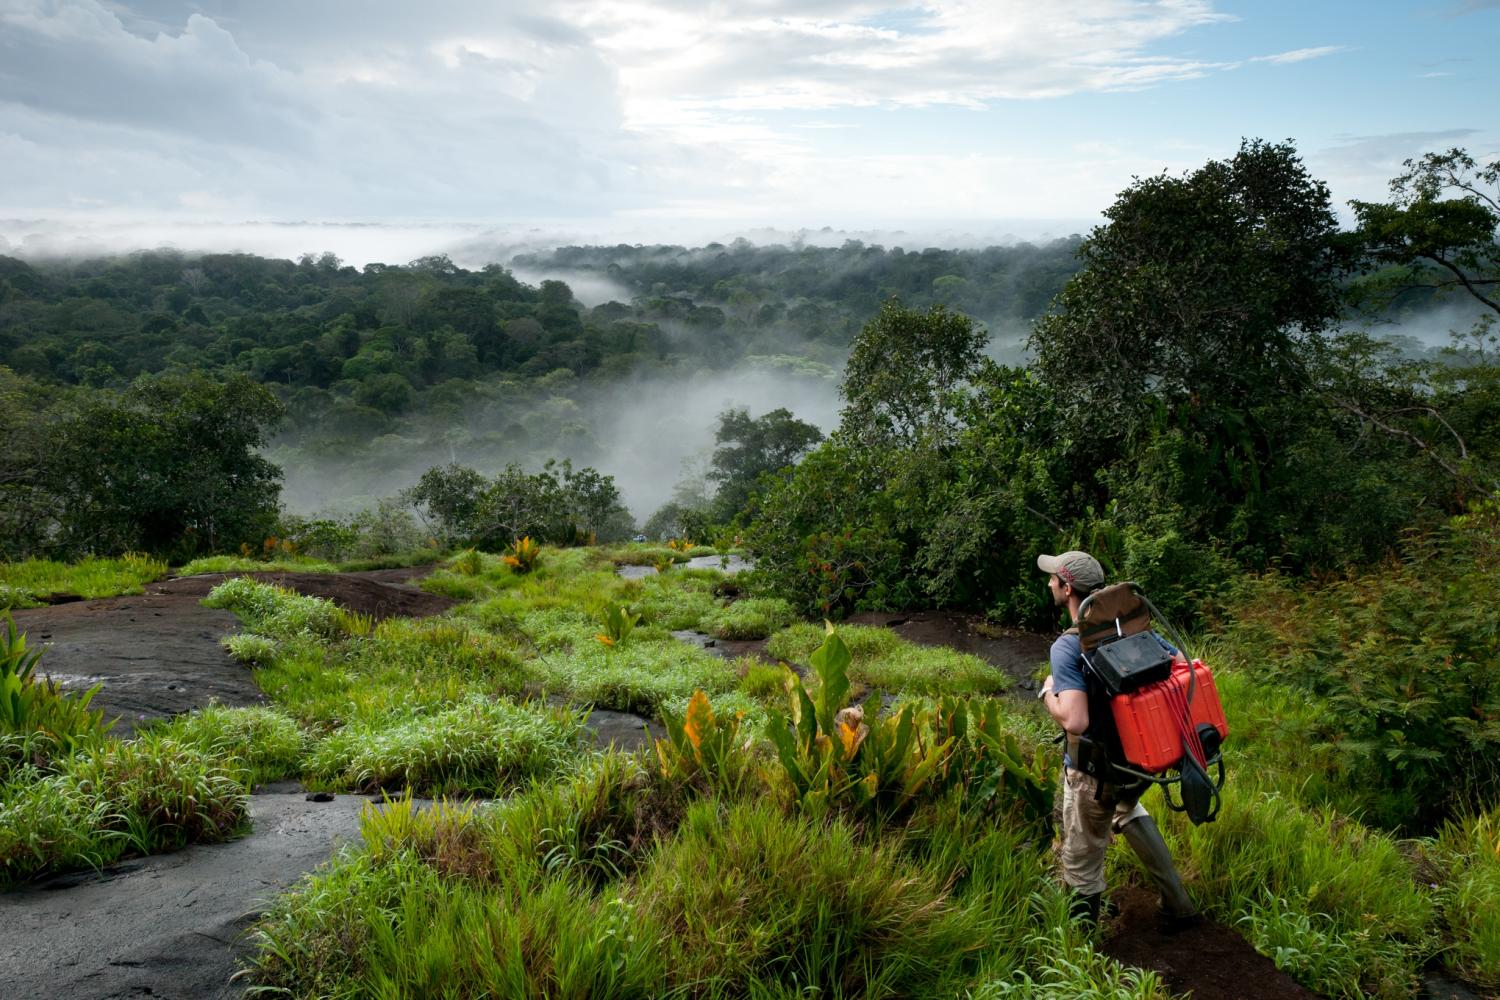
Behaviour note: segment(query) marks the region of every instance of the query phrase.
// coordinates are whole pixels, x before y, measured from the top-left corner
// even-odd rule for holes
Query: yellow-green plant
[[[42,652],[28,648],[25,634],[19,631],[10,615],[6,613],[4,634],[0,639],[0,733],[45,737],[65,756],[103,735],[114,723],[104,723],[102,711],[89,709],[89,704],[100,689],[99,684],[80,694],[68,694],[52,679],[37,677],[35,671]]]
[[[505,563],[518,573],[529,573],[535,568],[540,554],[540,545],[532,540],[528,535],[514,540],[502,558]]]
[[[962,787],[965,807],[1008,815],[1035,835],[1030,840],[1040,847],[1050,842],[1049,832],[1056,792],[1057,761],[1038,749],[1026,754],[1015,734],[1005,727],[1000,703],[991,699],[947,697],[919,713],[919,727],[930,731],[932,740],[952,739],[955,750],[944,762],[937,780],[945,787]]]
[[[848,707],[850,651],[830,624],[824,642],[809,658],[820,682],[814,694],[809,694],[799,676],[788,680],[790,714],[774,716],[767,730],[799,804],[808,813],[819,816],[834,807],[851,807],[885,816],[900,811],[928,786],[943,765],[955,742],[951,736],[938,741],[917,726],[914,706],[904,705],[895,717],[880,719],[880,696],[874,693],[861,708]]]
[[[349,636],[362,637],[371,635],[375,627],[376,622],[373,614],[355,611],[340,607],[336,609],[336,621],[340,629]]]
[[[633,632],[640,619],[640,615],[632,613],[626,607],[619,605],[609,605],[602,617],[604,631],[595,635],[595,640],[609,648],[614,648],[623,643]]]
[[[652,565],[659,574],[665,574],[674,564],[674,560],[668,556],[659,556],[653,560]]]
[[[732,797],[742,789],[750,771],[747,741],[742,741],[739,736],[744,713],[737,713],[732,717],[715,716],[706,692],[695,690],[682,717],[665,709],[660,713],[669,735],[654,742],[661,773],[666,779],[683,784],[697,784],[716,794]]]
[[[476,548],[471,547],[462,551],[451,560],[450,566],[457,574],[471,577],[476,576],[483,570],[483,558]]]

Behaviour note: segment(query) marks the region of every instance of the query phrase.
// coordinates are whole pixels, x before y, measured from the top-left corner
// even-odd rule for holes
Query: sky
[[[1134,176],[1181,172],[1234,154],[1243,136],[1292,141],[1337,201],[1381,198],[1405,158],[1460,145],[1486,160],[1499,158],[1500,0],[1309,2],[1205,0],[958,0],[905,5],[854,0],[401,2],[381,0],[0,0],[0,252],[56,245],[94,233],[128,246],[190,241],[289,254],[360,245],[354,255],[399,262],[481,230],[569,242],[683,242],[810,229],[897,231],[939,246],[1085,232]]]

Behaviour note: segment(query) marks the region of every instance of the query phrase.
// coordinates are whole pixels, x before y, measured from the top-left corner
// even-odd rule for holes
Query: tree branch
[[[1346,400],[1334,398],[1333,402],[1338,406],[1394,436],[1405,438],[1413,443],[1452,476],[1462,482],[1469,482],[1471,478],[1460,472],[1427,443],[1412,433],[1384,422],[1377,417],[1364,411],[1354,404]]]
[[[1500,314],[1500,303],[1485,296],[1475,285],[1472,279],[1454,264],[1439,256],[1432,254],[1423,254],[1424,258],[1435,262],[1455,275],[1472,296],[1490,308]]]

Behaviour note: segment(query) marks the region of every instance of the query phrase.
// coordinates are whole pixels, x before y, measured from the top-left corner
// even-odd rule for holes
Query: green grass
[[[222,555],[197,558],[176,569],[175,573],[179,576],[260,572],[323,573],[357,572],[427,565],[440,560],[442,553],[429,549],[421,549],[410,552],[336,562],[298,555],[281,555],[266,560],[234,555]]]
[[[901,856],[898,844],[865,844],[843,822],[824,824],[783,813],[764,801],[721,808],[711,800],[691,807],[675,839],[663,845],[643,870],[629,897],[647,924],[669,928],[669,982],[709,995],[746,995],[792,983],[815,995],[864,996],[923,996],[973,962],[985,946],[990,929],[981,912],[952,898],[935,873]]]
[[[302,756],[308,745],[308,737],[294,720],[274,708],[209,706],[155,725],[161,737],[182,746],[195,748],[218,762],[220,766],[247,787],[294,777],[299,773]]]
[[[583,729],[581,716],[566,709],[549,709],[471,698],[438,712],[349,725],[327,737],[311,751],[306,767],[309,778],[314,784],[348,791],[406,790],[423,795],[499,795],[537,779],[554,779],[576,765],[581,752]]]
[[[850,679],[869,688],[916,695],[981,694],[1003,691],[1010,685],[1006,675],[977,657],[941,647],[920,646],[902,639],[889,629],[876,626],[847,625],[839,628],[839,634],[849,648],[852,658],[849,670]],[[772,636],[766,650],[778,659],[804,664],[824,639],[824,626],[805,623],[786,628]]]
[[[1224,789],[1223,809],[1217,822],[1192,828],[1180,814],[1157,813],[1174,855],[1193,883],[1195,897],[1226,923],[1274,921],[1282,929],[1267,933],[1268,948],[1291,941],[1326,942],[1328,946],[1314,964],[1290,960],[1286,969],[1311,989],[1330,996],[1407,997],[1415,984],[1416,970],[1432,952],[1435,910],[1432,897],[1414,882],[1412,868],[1396,840],[1334,810],[1309,810],[1279,790],[1259,788],[1253,773],[1243,768]],[[1127,851],[1118,851],[1117,857],[1131,864]]]
[[[362,840],[276,903],[257,931],[257,982],[298,995],[699,996],[703,997],[904,996],[1166,998],[1158,979],[1113,964],[1068,917],[1044,852],[1008,819],[969,806],[959,789],[925,798],[896,821],[810,820],[787,808],[767,774],[766,710],[785,707],[785,667],[725,661],[668,636],[680,628],[740,637],[770,632],[771,655],[802,664],[824,638],[821,626],[791,624],[783,603],[758,596],[724,606],[714,597],[721,573],[679,569],[630,582],[617,577],[614,563],[642,561],[639,547],[544,550],[535,572],[517,575],[489,553],[459,554],[423,584],[465,601],[443,618],[372,623],[323,602],[241,579],[216,588],[212,600],[239,613],[247,631],[225,643],[277,703],[272,709],[209,709],[154,726],[141,742],[57,755],[49,775],[11,752],[0,793],[0,852],[7,884],[45,871],[232,835],[243,826],[243,790],[252,783],[299,775],[316,787],[509,797],[484,804],[419,805],[407,797],[368,811]],[[1242,665],[1247,643],[1204,642],[1231,721],[1230,780],[1220,821],[1200,828],[1156,810],[1194,896],[1306,986],[1328,996],[1409,997],[1418,968],[1434,956],[1484,989],[1499,950],[1500,851],[1489,815],[1456,823],[1419,842],[1401,842],[1358,821],[1350,758],[1319,740],[1320,713],[1300,689]],[[574,703],[643,713],[680,712],[701,688],[720,717],[742,713],[746,782],[713,801],[661,770],[655,756],[593,755],[576,711],[516,702],[545,693]],[[911,700],[1002,691],[1003,674],[974,657],[906,642],[886,628],[844,626],[854,682]],[[611,606],[642,615],[639,628],[612,650],[593,639]],[[1026,709],[1006,721],[1028,747],[1051,731]],[[1112,884],[1144,878],[1130,853],[1116,846],[1109,859]]]
[[[74,755],[55,775],[17,774],[0,789],[0,884],[9,885],[48,871],[107,864],[124,856],[175,850],[190,844],[221,841],[241,833],[248,819],[247,800],[242,782],[213,755],[162,733],[147,733],[132,741],[109,741]]]
[[[142,555],[131,554],[118,558],[88,558],[76,563],[61,563],[49,560],[32,559],[20,562],[0,563],[0,609],[8,607],[36,607],[47,603],[47,599],[69,596],[90,599],[143,593],[144,584],[163,578],[167,572],[166,562]]]
[[[216,585],[202,602],[205,606],[233,611],[254,632],[273,639],[333,639],[351,632],[351,617],[333,602],[322,598],[305,596],[285,588],[259,582],[247,577],[237,577]]]
[[[731,665],[707,652],[670,639],[633,638],[613,650],[590,641],[578,643],[572,650],[555,650],[534,662],[539,680],[549,692],[563,694],[578,703],[654,717],[663,704],[684,701],[699,688],[712,695],[732,690],[738,678]]]
[[[1441,957],[1446,965],[1456,974],[1491,994],[1500,995],[1500,805],[1486,813],[1473,815],[1446,824],[1437,836],[1420,841],[1415,846],[1419,877],[1433,889],[1446,945]]]
[[[700,627],[717,638],[728,640],[749,640],[766,638],[775,632],[792,624],[796,619],[790,603],[779,598],[747,598],[729,604],[703,616]]]
[[[259,559],[242,556],[221,555],[197,558],[177,568],[176,576],[188,576],[243,573],[336,573],[341,571],[337,564],[311,557],[292,555],[284,555],[266,559]]]

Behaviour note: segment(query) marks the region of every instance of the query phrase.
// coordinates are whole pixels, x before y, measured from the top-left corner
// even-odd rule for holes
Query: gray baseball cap
[[[1054,574],[1080,591],[1091,592],[1104,584],[1105,576],[1102,566],[1095,558],[1084,552],[1075,550],[1056,555],[1038,555],[1037,565],[1040,570],[1049,574]]]

